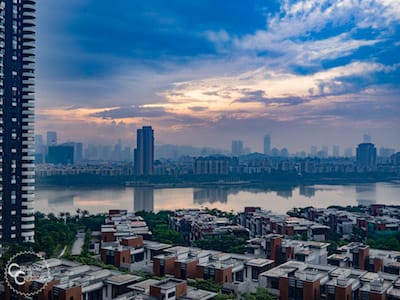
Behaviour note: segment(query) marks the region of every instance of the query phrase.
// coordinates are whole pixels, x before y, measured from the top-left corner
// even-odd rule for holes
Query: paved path
[[[72,247],[71,254],[74,255],[80,255],[84,242],[85,236],[85,232],[81,230],[79,230],[76,235],[75,240]]]
[[[67,246],[64,246],[63,250],[61,252],[58,256],[58,258],[62,257],[64,254],[67,248]]]

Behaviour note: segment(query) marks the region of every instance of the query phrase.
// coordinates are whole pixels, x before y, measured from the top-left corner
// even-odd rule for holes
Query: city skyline
[[[86,141],[103,143],[111,138],[134,139],[136,128],[152,124],[159,142],[185,145],[227,147],[236,139],[245,140],[250,148],[262,153],[262,136],[268,131],[278,147],[287,147],[293,151],[303,150],[314,144],[323,145],[331,143],[342,148],[359,143],[361,135],[367,132],[373,136],[375,144],[400,149],[399,130],[399,59],[396,54],[399,50],[399,9],[394,1],[291,1],[271,2],[266,6],[260,2],[200,3],[175,2],[167,6],[155,0],[149,5],[126,4],[110,12],[107,3],[75,0],[60,4],[45,0],[38,4],[40,34],[38,38],[38,78],[37,133],[53,130],[70,139],[76,137]]]
[[[186,152],[206,151],[205,155],[214,154],[220,154],[238,156],[253,153],[262,153],[268,156],[279,156],[278,152],[287,151],[290,156],[320,156],[317,152],[325,152],[322,156],[333,157],[353,157],[357,148],[360,143],[364,142],[372,143],[379,148],[379,156],[384,157],[388,157],[398,151],[398,149],[375,144],[372,135],[365,134],[351,146],[341,147],[335,144],[308,145],[308,148],[302,149],[298,151],[288,148],[284,145],[280,147],[272,142],[270,134],[266,134],[263,138],[263,150],[249,148],[246,140],[232,140],[230,145],[219,147],[208,146],[204,145],[196,147],[189,145],[179,145],[168,143],[165,144],[156,142],[154,144],[154,157],[159,158],[169,158],[169,156],[164,156],[159,154],[156,148],[162,153],[169,152],[174,152],[178,149],[182,149]],[[41,155],[46,151],[46,147],[57,145],[74,145],[79,147],[79,157],[78,161],[82,161],[83,150],[87,152],[85,156],[88,158],[90,152],[100,152],[107,152],[99,156],[104,156],[109,161],[114,154],[116,160],[120,160],[121,154],[125,157],[123,160],[131,160],[126,158],[131,154],[125,153],[123,155],[123,150],[129,152],[137,146],[137,138],[134,140],[124,140],[110,141],[109,144],[100,144],[84,143],[71,140],[61,140],[60,144],[57,141],[57,132],[49,131],[45,140],[42,134],[35,134],[35,153]],[[181,154],[184,155],[201,156],[201,154]],[[157,134],[153,130],[153,135]],[[152,126],[143,126],[147,128]],[[131,158],[133,160],[133,153]]]

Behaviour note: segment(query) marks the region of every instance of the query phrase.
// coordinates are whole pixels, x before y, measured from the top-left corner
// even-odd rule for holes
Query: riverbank
[[[36,185],[40,187],[59,186],[96,186],[109,187],[118,186],[141,187],[164,188],[178,188],[217,187],[245,187],[260,188],[278,186],[282,186],[295,187],[301,185],[316,185],[321,184],[340,185],[383,182],[400,182],[400,176],[391,174],[377,173],[349,173],[326,175],[304,175],[275,173],[277,174],[257,174],[245,175],[215,176],[203,176],[189,175],[177,177],[175,176],[154,176],[148,177],[116,176],[106,176],[89,174],[69,175],[59,175],[36,178]]]

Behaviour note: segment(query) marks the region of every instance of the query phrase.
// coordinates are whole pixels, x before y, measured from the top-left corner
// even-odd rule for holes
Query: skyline
[[[107,3],[75,0],[60,4],[45,0],[38,3],[37,92],[36,133],[54,130],[67,139],[112,144],[116,138],[134,141],[136,129],[148,125],[154,126],[156,140],[160,143],[228,148],[232,140],[244,140],[245,144],[256,151],[262,151],[262,137],[270,132],[273,145],[296,151],[309,149],[310,145],[340,145],[342,149],[359,143],[364,132],[371,134],[376,145],[399,149],[399,74],[400,59],[396,54],[399,50],[400,7],[390,0],[348,1],[285,1],[269,3],[267,7],[260,1],[237,1],[217,4],[205,1],[197,3],[151,1],[145,4],[129,3],[109,9]]]

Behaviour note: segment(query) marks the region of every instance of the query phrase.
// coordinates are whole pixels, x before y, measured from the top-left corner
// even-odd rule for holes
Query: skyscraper
[[[371,143],[362,143],[358,145],[356,152],[356,158],[357,166],[362,168],[371,169],[375,167],[376,163],[376,158],[377,154],[376,151],[376,147]]]
[[[47,134],[47,146],[56,146],[57,144],[57,133],[53,131],[48,131]]]
[[[264,154],[267,155],[271,155],[271,142],[270,135],[265,135],[264,138]]]
[[[244,154],[243,145],[243,141],[239,140],[233,140],[232,142],[231,153],[232,151],[232,156],[239,156]]]
[[[137,146],[134,152],[134,165],[135,175],[141,176],[146,175],[153,175],[154,151],[154,132],[151,126],[145,126],[141,129],[137,129]]]
[[[0,63],[0,186],[0,208],[1,217],[0,242],[13,242],[34,241],[34,217],[33,213],[34,189],[34,95],[35,31],[35,0],[1,0],[0,5]]]

